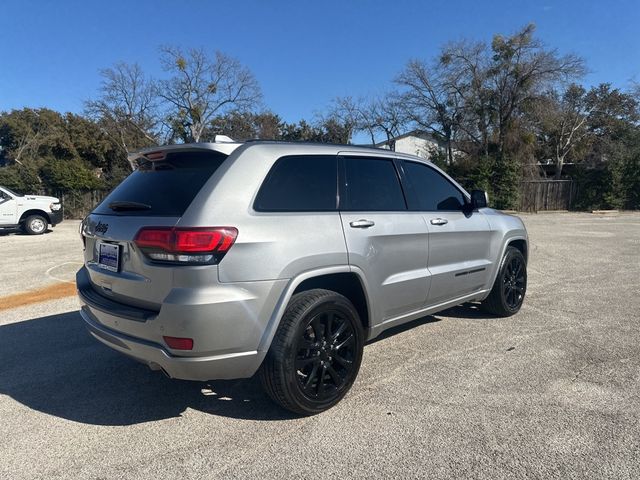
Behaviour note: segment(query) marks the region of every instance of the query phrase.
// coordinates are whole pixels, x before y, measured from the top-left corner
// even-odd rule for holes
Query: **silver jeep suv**
[[[526,291],[527,234],[521,219],[487,208],[486,194],[478,190],[470,193],[425,159],[384,150],[335,145],[269,142],[221,143],[171,145],[141,152],[138,158],[140,167],[120,184],[82,223],[85,266],[76,274],[82,317],[92,335],[108,346],[174,378],[196,380],[246,378],[258,373],[269,396],[286,408],[305,415],[321,412],[338,403],[354,382],[362,359],[364,343],[387,329],[465,302],[480,301],[489,313],[507,317],[520,310]]]

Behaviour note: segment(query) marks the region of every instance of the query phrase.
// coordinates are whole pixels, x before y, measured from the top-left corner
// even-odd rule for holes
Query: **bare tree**
[[[406,125],[408,121],[401,97],[396,92],[390,92],[380,97],[371,99],[364,106],[363,115],[363,124],[359,127],[371,132],[372,140],[377,132],[382,133],[392,149],[395,149],[393,139],[401,134],[402,128]]]
[[[364,112],[364,100],[361,98],[355,98],[348,96],[346,97],[337,97],[333,99],[328,111],[326,115],[321,117],[318,122],[320,124],[331,122],[337,123],[343,127],[349,140],[352,138],[354,133],[363,130],[363,124],[365,123]],[[376,143],[372,132],[370,132],[372,143]]]
[[[553,157],[555,165],[555,171],[554,178],[560,179],[566,158],[572,151],[588,134],[587,125],[589,117],[598,105],[589,99],[584,88],[576,84],[572,84],[561,94],[555,91],[550,92],[538,100],[534,114],[538,121],[543,143],[549,147],[549,152]]]
[[[401,100],[396,93],[392,92],[378,97],[366,98],[340,97],[334,99],[325,122],[329,119],[337,122],[347,129],[350,139],[355,132],[364,132],[370,137],[372,145],[376,143],[376,138],[379,133],[383,134],[385,139],[391,144],[393,139],[400,134],[401,130],[407,122],[404,111],[401,107]]]
[[[490,47],[486,43],[462,41],[445,45],[436,61],[429,65],[419,61],[411,61],[395,81],[403,88],[404,106],[415,124],[433,132],[447,143],[449,160],[452,160],[451,142],[459,136],[463,146],[468,141],[487,156],[491,144],[495,145],[500,155],[504,152],[508,132],[516,125],[515,117],[522,115],[543,92],[580,75],[585,71],[582,59],[574,55],[559,55],[557,51],[546,49],[542,43],[533,36],[535,27],[528,25],[508,38],[496,34]]]
[[[545,90],[551,88],[559,82],[567,82],[585,73],[584,61],[579,57],[571,54],[561,56],[555,49],[546,49],[542,43],[533,36],[535,29],[534,24],[530,24],[509,38],[497,34],[491,44],[492,58],[487,75],[493,94],[493,106],[498,139],[498,147],[500,154],[504,151],[506,135],[513,116],[526,109],[528,103],[532,102]]]
[[[442,63],[435,63],[432,67],[428,67],[424,62],[413,60],[408,63],[403,72],[396,78],[396,82],[402,89],[401,97],[396,103],[403,112],[403,117],[422,129],[432,133],[446,144],[448,162],[453,162],[453,143],[460,128],[464,105],[460,86],[448,74]]]
[[[159,122],[157,88],[155,82],[146,76],[138,64],[129,64],[121,62],[110,68],[99,71],[103,79],[100,89],[100,94],[97,99],[85,102],[86,113],[103,126],[103,130],[110,136],[115,139],[125,155],[131,150],[158,143],[158,132]]]
[[[488,49],[486,43],[464,40],[447,44],[441,52],[434,67],[440,70],[438,77],[446,94],[445,106],[449,105],[453,112],[445,118],[451,119],[454,130],[454,136],[460,136],[462,141],[458,146],[470,145],[463,149],[469,153],[478,151],[483,155],[488,155],[491,132],[492,118],[492,107],[493,93],[488,85]]]
[[[203,133],[212,119],[229,111],[243,111],[256,107],[261,99],[261,91],[253,74],[237,60],[218,51],[211,59],[203,49],[190,49],[185,53],[179,47],[161,47],[161,61],[165,70],[174,75],[170,78],[160,81],[159,95],[168,104],[167,119],[173,129],[182,129],[181,135],[185,141],[200,141]]]

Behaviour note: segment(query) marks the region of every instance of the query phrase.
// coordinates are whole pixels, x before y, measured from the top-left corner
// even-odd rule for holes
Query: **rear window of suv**
[[[341,201],[341,210],[348,211],[402,211],[407,209],[401,183],[392,160],[379,158],[352,158],[346,157],[344,161],[345,173],[345,186],[344,197]]]
[[[227,158],[226,154],[213,151],[168,152],[164,160],[145,161],[107,196],[93,211],[97,214],[127,216],[182,216],[197,194],[212,175]]]

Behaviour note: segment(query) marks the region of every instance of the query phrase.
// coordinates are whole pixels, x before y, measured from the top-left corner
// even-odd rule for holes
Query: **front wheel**
[[[514,247],[508,246],[501,263],[494,285],[489,295],[482,303],[483,308],[490,313],[498,316],[505,317],[513,315],[519,311],[523,303],[525,296],[527,284],[527,267],[525,258],[521,251]]]
[[[42,234],[47,230],[48,226],[48,222],[43,216],[39,215],[31,215],[25,220],[24,225],[24,230],[27,234],[34,235],[38,235]]]
[[[364,334],[358,314],[352,303],[342,295],[328,290],[314,289],[294,295],[287,308],[260,371],[261,384],[272,399],[288,410],[305,415],[317,414],[330,408],[340,401],[354,383],[361,363],[364,343]]]

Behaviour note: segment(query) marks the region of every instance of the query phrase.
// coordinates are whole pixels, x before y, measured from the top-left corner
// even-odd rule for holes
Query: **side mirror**
[[[480,190],[473,190],[471,193],[471,205],[474,210],[477,209],[484,208],[488,206],[488,195],[486,191]]]

